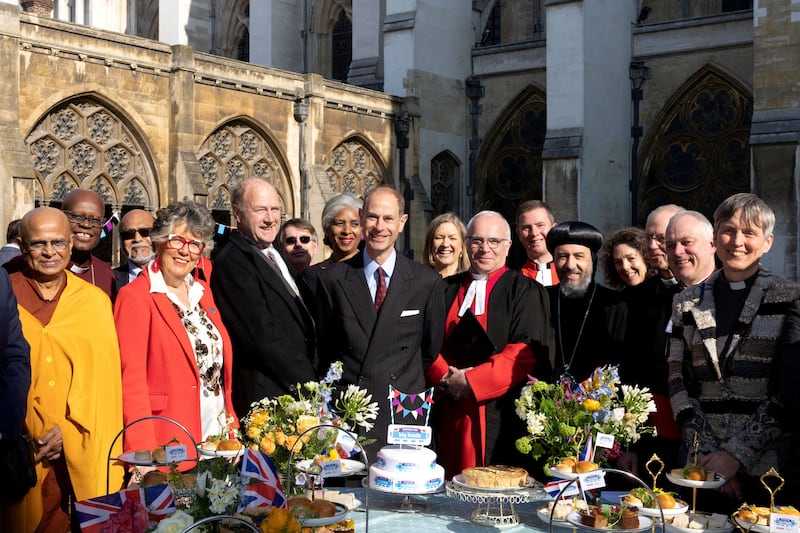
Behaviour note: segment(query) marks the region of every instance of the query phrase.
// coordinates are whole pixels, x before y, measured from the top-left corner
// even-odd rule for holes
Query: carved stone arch
[[[254,176],[266,179],[277,189],[285,213],[291,214],[295,213],[294,189],[287,159],[267,130],[250,119],[238,116],[223,121],[201,144],[196,154],[197,159],[200,163],[201,175],[208,189],[208,200],[218,222],[226,224],[230,224],[230,188],[241,179]],[[220,220],[227,217],[227,221]]]
[[[638,209],[644,218],[654,207],[673,202],[711,217],[721,201],[732,193],[750,191],[750,159],[749,140],[752,112],[752,91],[730,74],[712,64],[707,64],[690,77],[673,95],[654,119],[653,125],[644,137],[640,154]]]
[[[332,31],[342,11],[352,22],[352,0],[318,0],[313,2],[309,15],[309,22],[310,34],[309,49],[316,51],[310,70],[330,79],[332,72]]]
[[[236,0],[232,2],[227,1],[223,2],[219,2],[220,6],[216,11],[217,17],[219,18],[217,42],[218,52],[221,56],[237,59],[237,49],[244,33],[249,31],[249,0]]]
[[[354,135],[347,138],[327,154],[323,159],[329,186],[336,194],[346,192],[362,199],[367,191],[379,185],[394,185],[389,181],[384,180],[386,168],[378,153],[370,143],[360,135]]]
[[[513,222],[518,204],[526,200],[542,198],[542,153],[546,132],[546,104],[544,91],[533,85],[525,89],[504,108],[487,134],[476,159],[475,187],[478,210],[489,209],[499,212]]]
[[[434,216],[447,212],[460,213],[462,164],[451,150],[444,150],[434,156],[431,160],[430,178],[431,182],[431,201]]]
[[[39,205],[47,205],[52,201],[59,201],[70,188],[100,188],[110,208],[115,209],[126,206],[125,197],[119,193],[125,190],[134,182],[144,189],[141,195],[147,202],[136,206],[152,210],[158,206],[158,191],[151,151],[147,145],[146,140],[129,116],[108,100],[96,93],[85,93],[59,102],[45,112],[25,137],[40,186],[35,202]]]

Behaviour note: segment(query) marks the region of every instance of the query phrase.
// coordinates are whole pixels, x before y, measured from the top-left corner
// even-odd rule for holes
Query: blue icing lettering
[[[398,489],[412,489],[416,487],[416,482],[407,480],[405,481],[397,481],[396,485]]]
[[[417,467],[417,465],[413,463],[398,463],[397,468],[398,471],[405,472],[409,472],[415,470]]]
[[[392,481],[389,479],[384,477],[380,477],[377,476],[374,478],[374,482],[376,486],[382,488],[391,489],[392,487]]]
[[[378,457],[377,461],[377,465],[379,468],[386,469],[387,465],[387,461],[384,459],[380,457]]]
[[[425,488],[430,490],[438,488],[441,484],[441,479],[437,478],[435,478],[430,480],[425,483]]]

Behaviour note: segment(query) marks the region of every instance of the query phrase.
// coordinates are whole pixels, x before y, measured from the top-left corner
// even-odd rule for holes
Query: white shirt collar
[[[392,249],[390,256],[380,265],[373,259],[369,255],[365,250],[363,254],[364,260],[364,270],[367,280],[374,279],[378,266],[382,267],[387,278],[387,284],[392,276],[396,265],[397,253],[395,249]]]
[[[148,264],[148,269],[150,281],[150,293],[161,293],[166,294],[168,298],[182,309],[187,309],[178,298],[173,295],[168,289],[162,273],[160,271],[153,271],[154,260]],[[200,283],[195,283],[194,277],[190,273],[186,275],[185,281],[188,286],[189,305],[188,309],[194,309],[200,301],[205,290]]]

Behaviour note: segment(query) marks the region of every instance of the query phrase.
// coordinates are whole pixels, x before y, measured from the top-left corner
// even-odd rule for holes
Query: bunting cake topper
[[[389,395],[387,398],[390,403],[391,423],[394,424],[396,414],[399,414],[401,419],[406,418],[410,415],[415,421],[424,415],[424,425],[428,425],[431,407],[433,403],[434,389],[433,387],[417,393],[407,393],[400,391],[389,385]]]

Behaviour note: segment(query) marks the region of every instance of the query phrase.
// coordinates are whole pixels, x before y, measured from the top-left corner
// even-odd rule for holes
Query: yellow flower
[[[265,410],[260,410],[253,413],[250,418],[251,419],[250,424],[252,426],[257,426],[262,427],[266,425],[269,421],[269,413]]]
[[[261,432],[260,428],[256,426],[250,426],[247,430],[247,434],[250,439],[256,440],[259,436]]]
[[[306,431],[320,424],[319,418],[311,416],[305,415],[301,415],[297,421],[297,430],[298,434],[302,434]]]
[[[286,435],[281,428],[277,428],[275,431],[275,441],[277,445],[281,446],[285,446],[286,440]]]
[[[298,442],[299,437],[296,435],[292,435],[290,436],[286,435],[285,442],[284,446],[289,450],[294,449],[295,454],[296,453],[301,451],[303,445],[302,441]]]
[[[271,435],[265,435],[261,440],[260,445],[261,451],[269,455],[275,452],[276,446],[275,440],[273,439]]]
[[[588,399],[584,400],[583,404],[586,409],[590,411],[599,411],[601,408],[601,404],[598,400],[592,399]]]

